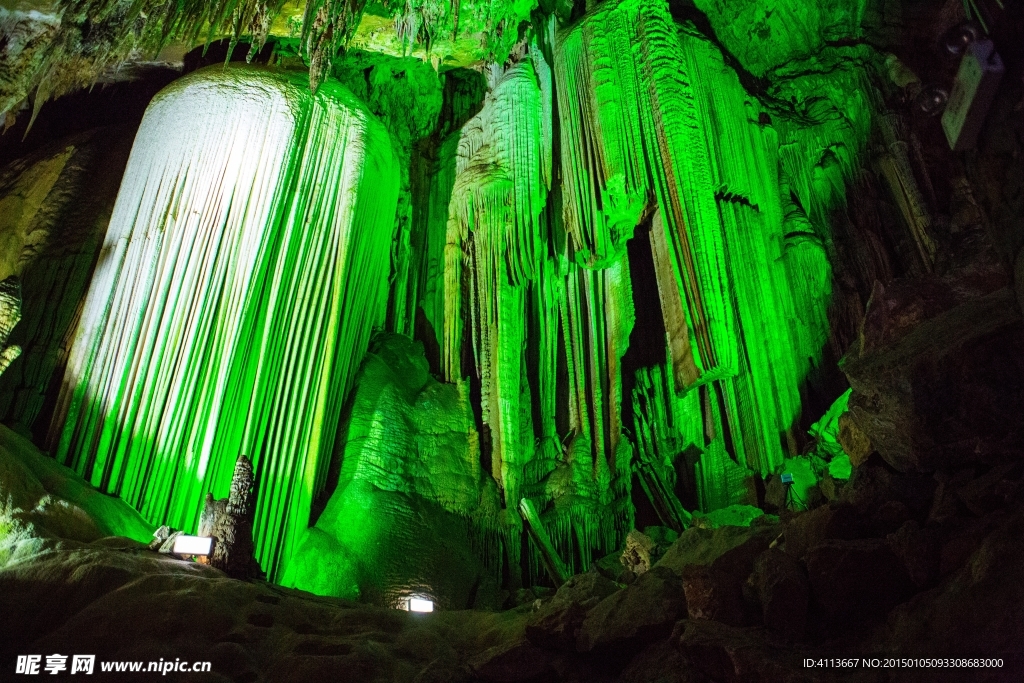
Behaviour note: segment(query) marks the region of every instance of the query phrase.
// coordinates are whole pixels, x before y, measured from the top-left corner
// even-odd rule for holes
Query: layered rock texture
[[[345,88],[337,84],[311,95],[302,77],[246,67],[216,68],[177,81],[153,100],[139,130],[71,350],[50,438],[56,456],[105,490],[119,494],[149,518],[193,531],[206,493],[226,489],[238,454],[249,455],[260,470],[260,498],[256,507],[257,556],[272,576],[307,522],[311,501],[324,484],[343,402],[373,328],[385,313],[389,227],[393,224],[398,187],[395,157],[385,130]],[[198,114],[206,125],[196,129],[189,120]]]
[[[350,415],[342,430],[341,461],[336,487],[313,526],[304,533],[283,581],[285,585],[298,587],[318,594],[365,600],[397,607],[405,604],[410,596],[430,599],[445,609],[500,607],[504,598],[497,596],[507,540],[496,484],[481,468],[479,446],[465,385],[441,384],[430,375],[419,344],[399,335],[383,335],[373,341],[355,385]]]
[[[104,659],[209,658],[213,680],[661,681],[1016,680],[1024,676],[1020,525],[1024,508],[1024,243],[1021,6],[997,2],[661,0],[439,2],[175,3],[62,0],[54,9],[23,5],[0,13],[0,109],[11,132],[0,140],[0,413],[0,552],[0,640],[5,654],[90,648]],[[993,42],[1007,68],[974,151],[951,153],[934,109],[956,76],[967,33]],[[806,659],[846,657],[996,657],[1003,666],[840,670],[805,666]],[[195,562],[147,550],[155,526],[161,548],[183,533],[237,537],[242,553]],[[63,97],[90,82],[110,87]],[[427,600],[434,614],[403,613]]]
[[[0,378],[0,399],[5,423],[37,436],[46,432],[53,408],[52,382],[59,382],[97,259],[130,150],[134,130],[129,126],[119,125],[87,130],[43,147],[9,165],[4,173],[3,226],[4,260],[8,274],[22,278],[22,320],[11,333],[10,341],[22,347],[25,356]]]

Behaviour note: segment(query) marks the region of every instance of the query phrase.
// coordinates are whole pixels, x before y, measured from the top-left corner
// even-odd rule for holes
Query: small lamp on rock
[[[212,553],[213,538],[209,537],[199,536],[179,535],[174,540],[172,554],[198,556],[208,556]]]
[[[408,611],[425,613],[433,611],[433,601],[431,600],[419,597],[410,597],[408,600],[407,607]]]

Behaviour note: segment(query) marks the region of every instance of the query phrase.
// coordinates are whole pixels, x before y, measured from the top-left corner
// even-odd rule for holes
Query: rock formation
[[[141,126],[103,245],[107,253],[93,277],[50,430],[56,457],[81,471],[95,485],[117,491],[146,514],[179,529],[194,528],[206,492],[229,484],[238,451],[252,452],[262,485],[256,511],[257,554],[271,575],[276,575],[280,553],[307,524],[310,505],[323,486],[344,397],[375,324],[384,316],[388,247],[397,189],[393,155],[386,133],[349,91],[338,85],[310,94],[301,76],[245,67],[214,68],[176,82],[153,101]],[[173,485],[179,477],[193,477],[200,485],[186,489]],[[282,516],[274,506],[286,502],[291,513]],[[190,125],[197,114],[205,126]],[[150,179],[164,189],[154,194]]]
[[[411,0],[402,3],[59,0],[54,8],[26,0],[0,16],[0,274],[0,422],[0,525],[0,615],[0,655],[87,650],[109,659],[211,660],[211,681],[336,680],[649,683],[1016,680],[1024,676],[1020,525],[1024,508],[1024,122],[1024,6],[1005,2],[667,0]],[[1007,74],[991,102],[967,102],[961,58],[969,41],[992,41]],[[953,108],[989,106],[974,150],[951,150],[936,112],[957,77]],[[875,667],[888,657],[978,657],[1001,665]],[[175,540],[194,531],[215,540],[209,557],[174,556]],[[861,662],[857,668],[808,665],[838,658]]]
[[[252,463],[245,455],[239,455],[231,481],[230,493],[227,499],[216,500],[208,493],[200,516],[197,536],[213,538],[213,553],[207,560],[210,565],[235,578],[246,579],[260,574],[259,567],[253,556],[253,524],[256,496],[256,482]]]
[[[4,347],[0,353],[0,373],[4,372],[14,360],[20,356],[22,351],[21,347],[17,345],[5,345],[8,340],[15,325],[20,321],[22,313],[21,308],[22,303],[21,290],[21,284],[18,278],[14,276],[9,277],[0,282],[0,347]]]

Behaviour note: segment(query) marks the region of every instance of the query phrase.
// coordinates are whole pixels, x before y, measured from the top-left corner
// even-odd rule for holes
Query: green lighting
[[[458,30],[487,24],[494,61],[474,81],[415,61],[364,53],[337,58],[333,70],[352,90],[330,79],[311,95],[307,77],[245,67],[215,68],[184,78],[156,97],[142,124],[75,342],[54,427],[58,456],[100,488],[119,494],[151,521],[193,530],[206,491],[224,495],[238,453],[254,458],[260,482],[256,527],[257,554],[273,579],[320,593],[398,604],[412,595],[435,595],[440,606],[482,571],[525,568],[511,583],[542,577],[540,549],[524,538],[520,509],[531,510],[569,572],[618,547],[635,520],[631,498],[635,471],[666,525],[750,523],[756,514],[753,476],[793,471],[797,496],[816,484],[808,459],[796,457],[804,384],[825,359],[833,284],[831,219],[842,207],[873,124],[875,95],[865,75],[875,57],[868,46],[826,46],[816,35],[857,36],[864,9],[830,10],[780,1],[780,17],[762,10],[742,15],[757,28],[745,47],[731,29],[720,34],[745,71],[694,25],[674,19],[665,0],[606,0],[559,32],[553,15],[521,34],[512,29],[534,9],[529,0],[452,7],[425,0],[400,13],[396,36],[413,44],[424,35],[454,44]],[[840,402],[812,430],[835,478],[850,475],[834,437]],[[326,24],[305,28],[315,75],[327,73],[330,42],[349,38]],[[757,51],[785,22],[795,16],[791,40]],[[713,26],[730,8],[701,0]],[[312,500],[323,493],[323,513],[311,521]],[[338,486],[325,492],[332,457]],[[742,85],[770,73],[755,94]]]
[[[206,493],[225,496],[237,454],[249,454],[258,470],[259,488],[255,530],[258,559],[271,576],[308,520],[311,500],[323,487],[344,398],[374,326],[381,323],[385,307],[389,249],[398,185],[397,165],[386,131],[346,89],[329,81],[312,96],[304,76],[235,66],[209,68],[173,83],[153,100],[139,130],[70,358],[54,428],[61,430],[57,456],[99,488],[118,494],[151,521],[193,531]]]
[[[583,22],[559,36],[554,61],[561,121],[566,225],[581,265],[602,269],[622,253],[649,195],[655,199],[651,238],[673,382],[651,393],[653,422],[670,415],[648,447],[654,459],[669,462],[688,441],[704,452],[696,466],[701,507],[706,510],[741,502],[748,497],[744,471],[773,472],[789,451],[784,444],[801,410],[799,389],[811,368],[818,364],[829,332],[827,310],[831,295],[827,213],[842,202],[845,183],[866,140],[869,116],[856,69],[825,90],[835,102],[818,100],[818,118],[807,117],[800,126],[785,121],[746,92],[715,46],[687,26],[676,26],[665,3],[652,0],[600,4]],[[802,102],[823,79],[816,76],[790,83]],[[700,402],[693,395],[701,385],[711,385]],[[697,403],[677,404],[676,396],[687,395]]]

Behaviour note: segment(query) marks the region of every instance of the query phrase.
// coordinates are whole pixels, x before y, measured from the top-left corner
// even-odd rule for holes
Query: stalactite
[[[634,319],[628,262],[623,251],[599,271],[578,267],[557,240],[558,219],[548,199],[554,182],[552,146],[554,98],[550,70],[539,49],[533,43],[521,60],[507,69],[492,71],[493,88],[481,112],[460,131],[445,250],[443,370],[450,381],[462,376],[461,344],[472,344],[475,370],[480,380],[482,422],[490,429],[492,475],[502,488],[506,505],[515,510],[522,498],[535,505],[556,550],[575,571],[589,566],[593,551],[610,551],[631,527],[631,512],[609,512],[628,504],[630,445],[621,435],[619,362],[626,350]],[[559,354],[567,360],[569,434],[557,433]],[[527,560],[534,577],[541,567],[535,552]],[[462,331],[467,322],[471,339],[462,340]]]
[[[664,221],[672,272],[683,297],[699,377],[734,373],[737,362],[733,340],[735,333],[723,253],[723,235],[717,216],[710,161],[698,122],[690,74],[679,68],[682,57],[675,26],[664,3],[646,0],[630,0],[619,4],[602,3],[581,23],[558,37],[555,53],[565,186],[565,224],[577,251],[577,261],[591,267],[604,266],[622,253],[652,195]]]
[[[431,166],[431,174],[426,195],[426,206],[420,209],[423,235],[422,242],[424,253],[420,255],[419,291],[419,304],[435,335],[435,340],[439,347],[447,340],[451,340],[456,330],[446,328],[445,308],[446,304],[446,252],[448,207],[456,175],[456,155],[459,139],[458,135],[449,135],[439,146],[436,160]],[[460,354],[455,351],[458,346],[446,350],[442,347],[442,366],[445,376],[451,379],[459,377]],[[461,285],[461,271],[451,283]]]
[[[774,128],[762,122],[760,105],[742,88],[734,72],[725,65],[717,48],[701,36],[685,29],[679,33],[686,71],[694,75],[692,85],[712,167],[725,248],[725,265],[732,293],[731,312],[735,319],[736,375],[720,381],[728,421],[733,433],[733,451],[738,462],[762,473],[770,472],[782,461],[778,435],[786,431],[800,414],[799,387],[808,372],[808,358],[820,358],[820,348],[806,348],[792,332],[804,322],[798,312],[805,300],[827,299],[827,290],[813,289],[813,285],[822,286],[818,280],[801,292],[807,299],[798,299],[784,264],[785,233],[779,183],[778,138]],[[819,317],[809,323],[827,329],[827,319],[819,309]]]
[[[547,232],[541,216],[546,200],[550,158],[543,150],[541,90],[532,60],[523,60],[500,75],[481,112],[462,128],[457,155],[456,176],[450,205],[445,278],[446,302],[446,372],[450,380],[461,376],[459,344],[462,315],[462,273],[467,256],[471,264],[472,341],[482,388],[481,410],[484,423],[490,426],[493,436],[492,466],[494,477],[506,491],[506,501],[518,505],[522,469],[534,456],[528,384],[523,381],[526,314],[527,284],[537,276],[547,255]]]
[[[840,206],[870,129],[870,107],[859,65],[847,71],[827,100],[811,98],[810,87],[824,82],[822,74],[787,76],[804,109],[801,121],[778,121],[747,91],[714,45],[690,26],[675,26],[664,3],[656,0],[629,0],[598,5],[583,21],[559,36],[555,53],[565,181],[565,221],[581,265],[602,268],[613,262],[643,212],[652,211],[651,245],[667,339],[673,393],[684,395],[706,386],[698,418],[706,424],[703,436],[687,441],[704,452],[698,465],[701,505],[720,506],[747,494],[746,475],[773,472],[796,446],[791,431],[802,411],[800,387],[820,360],[829,329],[827,311],[831,293],[831,271],[827,257],[829,212]],[[649,424],[639,426],[638,446],[646,457],[656,452]],[[803,217],[807,229],[796,226],[790,193],[809,209]]]
[[[387,133],[345,88],[329,82],[312,96],[302,76],[246,67],[210,68],[175,82],[153,100],[139,130],[74,344],[51,435],[58,456],[97,486],[121,496],[152,521],[192,530],[207,492],[226,488],[238,453],[250,454],[261,483],[254,521],[257,559],[273,578],[297,531],[307,527],[311,500],[323,486],[344,397],[367,344],[371,327],[382,322],[387,287],[388,255],[398,184],[396,164]]]

